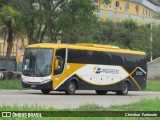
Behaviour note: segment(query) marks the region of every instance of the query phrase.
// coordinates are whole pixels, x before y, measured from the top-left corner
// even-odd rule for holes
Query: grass
[[[160,80],[151,80],[153,81],[149,80],[148,79],[147,84],[146,91],[160,91]]]
[[[0,89],[16,89],[20,90],[24,88],[22,88],[21,80],[15,79],[11,79],[13,80],[0,80]]]
[[[110,107],[110,110],[117,111],[115,110],[120,111],[160,111],[160,98],[157,98],[153,100],[152,99],[150,100],[146,100],[144,99],[138,102],[127,105],[118,106],[114,106]]]
[[[16,105],[13,106],[5,105],[0,106],[0,111],[19,111],[85,111],[87,114],[87,111],[94,111],[92,110],[99,111],[159,111],[160,113],[160,99],[157,98],[153,100],[144,100],[146,99],[139,101],[140,102],[124,105],[120,105],[108,107],[103,107],[93,104],[84,105],[79,107],[80,108],[68,109],[57,109],[52,107],[46,108],[48,107],[41,107],[36,105],[32,106],[22,106],[20,107]],[[53,118],[49,117],[47,117],[44,119],[50,120],[54,120],[58,119],[63,120],[63,119],[72,120],[91,120],[100,120],[98,119],[107,120],[129,120],[127,119],[136,120],[150,120],[152,119],[157,120],[160,118],[153,118],[149,117],[151,118],[143,117],[75,117],[57,117]],[[30,118],[23,118],[25,120],[27,120]],[[39,118],[35,119],[37,120],[41,119]],[[18,119],[22,119],[22,118],[18,118]],[[13,119],[14,120],[14,117]],[[16,120],[17,118],[15,119]]]
[[[22,88],[21,80],[15,80],[17,79],[13,80],[0,80],[0,89],[16,89],[20,90],[24,88]],[[160,91],[160,80],[153,80],[155,81],[151,80],[153,81],[149,80],[147,82],[147,86],[145,91]]]
[[[47,107],[43,106],[43,107],[37,105],[29,106],[27,105],[23,106],[13,105],[15,106],[5,105],[1,105],[0,107],[0,111],[30,111],[30,110],[35,111],[94,111],[92,110],[101,111],[159,111],[160,113],[160,98],[155,98],[157,99],[151,99],[149,100],[143,99],[138,102],[124,105],[116,105],[108,107],[105,107],[99,106],[95,104],[91,104],[83,105],[77,108],[73,108],[71,109],[67,108],[63,109],[58,109],[51,107]]]

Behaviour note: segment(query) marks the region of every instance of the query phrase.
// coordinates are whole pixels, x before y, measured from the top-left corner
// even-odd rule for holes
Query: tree
[[[56,21],[57,23],[57,18],[61,8],[65,2],[67,0],[26,0],[15,0],[17,1],[12,1],[11,4],[16,10],[20,11],[22,15],[22,19],[23,23],[26,27],[26,33],[29,39],[29,44],[38,43],[38,42],[42,42],[44,36],[47,35],[49,40],[48,42],[55,42],[55,37],[53,29],[55,27],[53,26]]]
[[[71,43],[82,42],[92,42],[92,38],[94,31],[95,26],[97,19],[95,15],[93,13],[97,10],[96,6],[93,5],[91,0],[85,1],[77,0],[73,0],[69,2],[68,6],[65,7],[64,10],[61,15],[61,19],[58,20],[60,20],[59,23],[60,25],[61,23],[62,27],[63,36],[64,34],[69,36],[68,40],[64,40],[67,38],[63,38],[63,41]]]
[[[34,2],[35,4],[36,0],[17,0],[15,1],[11,1],[10,4],[13,8],[20,12],[21,16],[21,19],[19,20],[21,24],[21,29],[22,27],[25,34],[26,34],[29,40],[29,44],[35,43],[38,42],[38,37],[37,37],[39,34],[38,30],[39,32],[42,26],[41,23],[42,22],[44,21],[42,19],[41,22],[39,18],[39,22],[37,19],[39,16],[40,19],[39,15],[39,12],[34,5]],[[40,23],[40,25],[37,24]]]
[[[133,40],[131,44],[133,50],[145,51],[147,54],[148,60],[150,60],[151,53],[151,49],[150,36],[151,35],[150,26],[148,25],[142,25],[138,27],[133,33]]]
[[[8,5],[11,0],[1,0],[0,3],[0,8],[1,8]]]
[[[121,23],[114,23],[111,21],[103,21],[105,22],[101,21],[97,22],[97,33],[95,33],[95,35],[94,39],[97,40],[98,43],[103,43],[107,44],[109,43],[114,44],[112,43],[117,44],[126,48],[128,48],[132,49],[131,42],[132,44],[133,38],[133,31],[135,31],[137,29],[138,25],[134,22],[130,20],[126,20]]]
[[[153,33],[153,40],[152,47],[153,57],[154,59],[158,57],[160,57],[160,51],[159,53],[160,49],[160,38],[159,40],[160,36],[159,32],[160,30],[160,25],[154,25],[152,33]]]
[[[11,53],[13,44],[13,42],[15,35],[16,24],[15,19],[18,15],[19,17],[19,13],[12,8],[8,6],[3,6],[5,7],[1,8],[0,17],[1,15],[0,20],[0,33],[5,35],[5,38],[7,35],[7,44],[8,42],[7,51],[6,57],[8,60]]]
[[[48,37],[48,42],[56,42],[56,39],[59,34],[63,31],[71,33],[70,30],[73,31],[73,22],[75,27],[74,29],[77,28],[75,32],[73,33],[84,30],[81,26],[86,26],[90,25],[90,19],[88,22],[88,19],[83,19],[83,21],[78,20],[76,17],[79,16],[78,18],[87,18],[87,11],[89,16],[88,18],[92,15],[93,17],[93,8],[97,7],[93,4],[93,0],[82,1],[80,0],[26,0],[17,0],[15,1],[11,1],[13,7],[18,11],[20,11],[23,17],[23,20],[26,27],[27,33],[27,35],[29,39],[29,44],[35,43],[44,41],[43,40],[43,38],[46,34]],[[109,0],[104,0],[105,3]],[[76,10],[76,12],[73,11]],[[81,32],[77,33],[80,34],[80,33]],[[73,13],[75,14],[70,14]],[[76,21],[73,20],[75,19]]]
[[[105,44],[109,44],[118,46],[122,48],[127,48],[134,50],[144,51],[146,52],[148,56],[148,60],[149,60],[151,53],[150,36],[151,34],[150,25],[146,24],[147,25],[139,25],[139,26],[133,21],[129,21],[127,20],[120,23],[113,23],[112,21],[108,21],[102,22],[103,21],[98,21],[96,25],[97,26],[96,29],[97,29],[94,34],[96,35],[93,38],[95,43]],[[154,42],[157,43],[159,42],[157,42],[159,39],[159,37],[157,37],[159,35],[155,35],[155,36],[157,39],[158,40]],[[160,30],[157,29],[155,33],[154,31],[154,34],[159,34],[158,31]],[[157,48],[159,44],[158,43],[156,49]],[[153,48],[154,50],[154,45]],[[157,52],[158,54],[158,49]]]

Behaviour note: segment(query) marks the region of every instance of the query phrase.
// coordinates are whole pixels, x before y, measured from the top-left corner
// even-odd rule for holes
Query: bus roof
[[[56,49],[61,48],[76,49],[83,50],[100,51],[109,52],[120,53],[131,54],[146,55],[146,53],[144,52],[139,51],[135,51],[128,49],[122,49],[116,46],[109,45],[93,44],[84,43],[74,44],[62,44],[46,43],[40,43],[36,44],[28,45],[27,48],[52,48]]]

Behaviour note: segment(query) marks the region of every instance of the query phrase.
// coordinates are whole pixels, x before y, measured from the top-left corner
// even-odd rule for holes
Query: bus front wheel
[[[43,94],[49,94],[50,92],[50,90],[44,89],[41,90]]]
[[[105,95],[107,92],[107,90],[96,90],[96,93],[99,95]]]
[[[72,95],[75,94],[76,89],[76,85],[74,81],[71,81],[68,85],[68,87],[66,91],[64,92],[68,95]]]
[[[118,91],[116,91],[116,94],[119,95],[127,95],[129,90],[129,84],[126,82],[124,82],[122,88],[122,90]]]

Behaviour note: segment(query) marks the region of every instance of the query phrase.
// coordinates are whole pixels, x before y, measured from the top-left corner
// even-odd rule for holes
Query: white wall
[[[160,57],[156,59],[151,62],[149,62],[147,66],[148,68],[148,80],[151,79],[153,79],[160,78]]]

